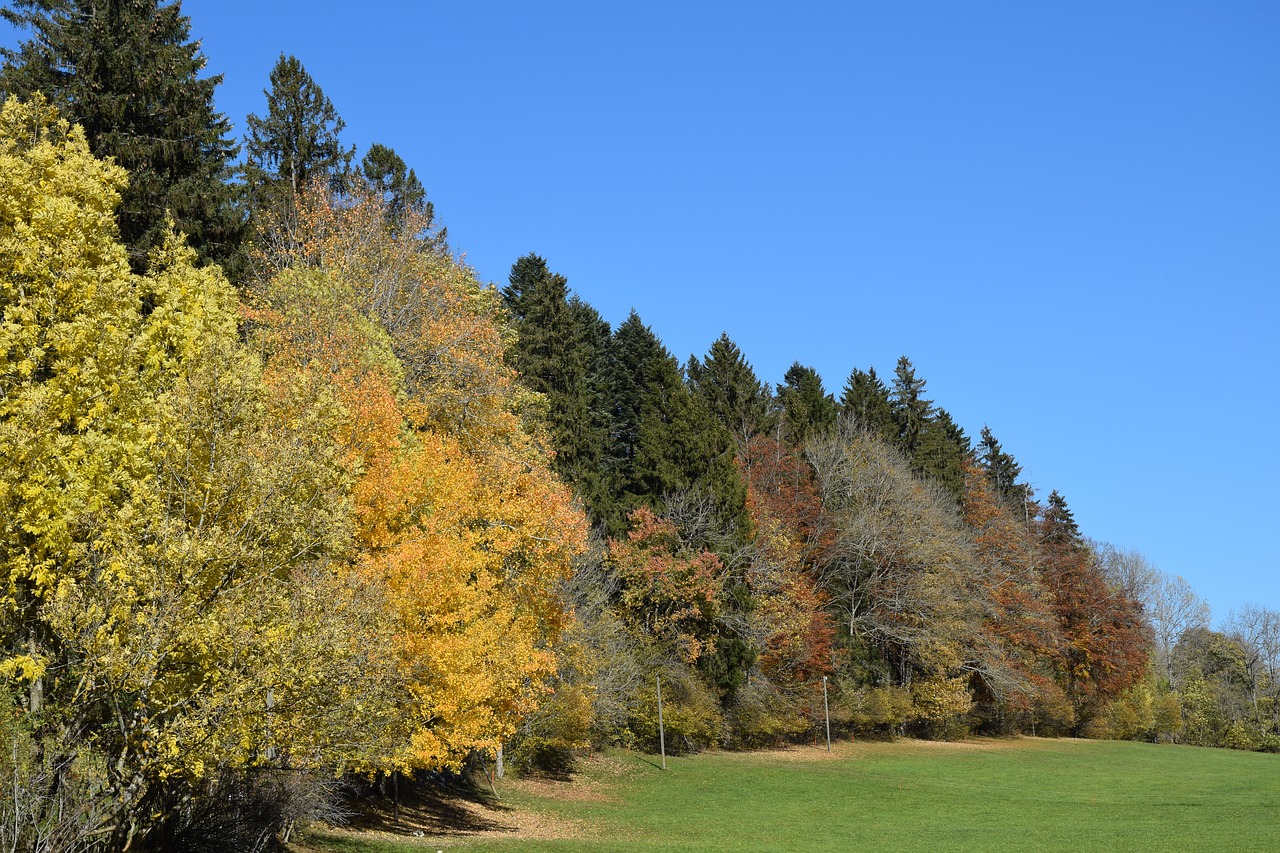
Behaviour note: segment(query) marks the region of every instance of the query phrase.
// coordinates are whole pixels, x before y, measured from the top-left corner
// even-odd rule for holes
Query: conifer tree
[[[694,356],[690,357],[687,368],[689,383],[695,394],[700,397],[720,423],[733,433],[741,451],[754,435],[769,432],[773,424],[772,400],[767,387],[760,381],[738,347],[724,332],[712,345],[703,361]]]
[[[226,117],[214,109],[214,94],[222,75],[200,77],[206,63],[198,42],[190,41],[190,22],[178,3],[158,0],[13,0],[0,16],[32,37],[16,50],[1,49],[0,91],[25,98],[41,91],[69,121],[82,126],[93,155],[112,159],[130,174],[116,217],[135,272],[145,268],[149,250],[164,243],[168,215],[204,260],[220,262],[235,275],[244,237],[243,217],[235,210],[228,180],[237,149]]]
[[[393,149],[380,143],[373,143],[360,162],[360,175],[383,198],[389,224],[394,232],[398,231],[409,213],[417,214],[415,221],[425,221],[428,227],[426,234],[416,236],[430,236],[430,243],[434,248],[442,249],[446,248],[447,228],[434,226],[434,206],[426,197],[425,188],[415,173]]]
[[[895,420],[898,427],[898,447],[910,457],[914,457],[918,444],[928,422],[935,412],[932,401],[923,397],[926,380],[917,376],[910,360],[904,354],[897,362],[891,400]]]
[[[858,428],[876,435],[889,442],[896,442],[898,430],[894,417],[888,389],[872,367],[866,372],[856,368],[852,371],[841,398],[841,411],[844,416],[851,418]]]
[[[938,408],[935,416],[926,423],[913,458],[914,467],[920,473],[936,481],[959,502],[964,495],[964,464],[971,454],[972,448],[968,437],[945,409]]]
[[[252,113],[247,118],[245,178],[255,216],[267,212],[283,217],[286,225],[292,222],[299,194],[314,180],[322,179],[337,187],[349,171],[355,148],[344,148],[339,138],[345,124],[329,99],[296,57],[281,55],[269,75],[269,88],[264,90],[268,109],[264,118]]]
[[[799,446],[809,439],[829,431],[836,423],[838,408],[832,395],[826,393],[821,378],[814,368],[795,362],[788,370],[784,377],[784,383],[778,387],[777,395],[782,411],[784,435],[794,445]]]
[[[656,506],[660,500],[683,493],[695,493],[711,500],[715,510],[715,526],[732,534],[746,529],[745,489],[733,459],[733,441],[727,429],[718,423],[706,405],[687,388],[676,360],[634,311],[616,331],[612,341],[608,375],[612,417],[610,446],[606,463],[618,502],[605,520],[610,532],[618,535],[625,530],[627,512],[641,506]]]
[[[549,270],[545,260],[532,253],[521,258],[513,265],[503,297],[518,338],[509,352],[510,363],[519,373],[526,386],[546,397],[550,439],[556,455],[553,467],[575,487],[594,514],[605,500],[600,474],[608,432],[607,409],[602,386],[610,329],[594,309],[576,297],[570,298],[566,278]]]
[[[985,423],[979,436],[978,459],[999,496],[1009,505],[1016,506],[1028,499],[1027,486],[1016,481],[1022,470],[1022,466],[1017,463],[1013,456],[1004,451],[1000,443]]]

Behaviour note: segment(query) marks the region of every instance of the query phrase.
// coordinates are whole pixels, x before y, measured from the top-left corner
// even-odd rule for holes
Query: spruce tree
[[[821,378],[814,368],[795,362],[785,374],[783,384],[778,387],[777,396],[782,412],[784,435],[792,445],[801,446],[810,438],[820,435],[835,426],[838,413],[838,407],[832,395],[826,393]]]
[[[610,447],[606,462],[617,503],[605,525],[616,536],[626,529],[626,513],[640,506],[658,507],[669,497],[690,494],[708,499],[713,507],[716,532],[735,539],[746,535],[745,488],[734,461],[734,444],[728,430],[718,422],[706,405],[687,387],[676,360],[634,311],[616,331],[611,344],[608,378],[612,404]]]
[[[550,271],[544,259],[532,254],[520,258],[513,266],[502,295],[518,338],[509,352],[510,361],[528,388],[546,396],[550,440],[556,453],[554,469],[578,488],[581,497],[595,516],[608,513],[604,506],[608,502],[600,476],[608,434],[607,403],[602,389],[610,329],[593,308],[576,297],[570,298],[566,278]]]
[[[913,458],[927,423],[934,414],[933,402],[923,397],[926,381],[916,376],[914,366],[904,354],[897,362],[891,402],[895,421],[898,427],[898,446],[909,458]]]
[[[841,398],[841,415],[852,420],[857,427],[892,443],[897,443],[898,429],[894,416],[888,389],[872,367],[866,372],[856,368],[852,371]]]
[[[41,91],[67,119],[83,127],[93,155],[112,159],[130,173],[117,215],[121,240],[126,244],[134,271],[145,270],[149,251],[164,242],[169,215],[203,260],[222,263],[233,276],[238,271],[245,232],[242,214],[236,211],[228,181],[237,149],[226,117],[214,109],[214,94],[222,75],[200,77],[206,63],[197,42],[190,40],[190,22],[178,3],[155,0],[14,0],[0,13],[7,22],[32,36],[16,50],[1,49],[0,87],[7,95],[28,98]]]
[[[722,333],[701,362],[695,355],[690,357],[686,371],[691,389],[704,403],[720,423],[730,430],[739,444],[743,445],[755,435],[769,432],[773,424],[772,398],[767,387],[760,381],[740,350],[726,333]]]
[[[263,90],[267,100],[267,112],[263,118],[251,113],[247,118],[245,179],[254,215],[266,213],[283,218],[286,225],[292,222],[298,196],[313,180],[321,179],[338,190],[350,169],[355,147],[345,149],[339,138],[345,124],[329,99],[296,57],[281,55],[269,75],[269,88]]]
[[[935,416],[926,423],[913,458],[913,463],[916,471],[942,485],[958,503],[964,495],[964,464],[972,452],[971,441],[946,410],[938,408]]]
[[[1052,490],[1048,498],[1048,504],[1043,513],[1041,541],[1047,544],[1057,546],[1083,547],[1083,539],[1072,512],[1067,505],[1066,500],[1057,490]]]
[[[980,434],[978,450],[978,459],[999,496],[1010,506],[1017,506],[1029,498],[1027,486],[1016,481],[1023,468],[1015,460],[1013,456],[1004,451],[1001,445],[988,426],[984,424]]]
[[[442,250],[447,246],[447,228],[434,226],[434,205],[427,199],[425,188],[414,172],[393,149],[380,143],[373,143],[360,162],[360,175],[385,200],[388,223],[394,232],[398,232],[408,213],[416,213],[428,223],[429,234],[414,235],[422,238],[428,237],[432,247]]]

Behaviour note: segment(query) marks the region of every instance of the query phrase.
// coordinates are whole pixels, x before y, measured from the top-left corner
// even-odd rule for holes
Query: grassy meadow
[[[498,786],[503,802],[484,809],[471,820],[470,830],[442,836],[425,827],[424,838],[376,833],[320,833],[309,837],[303,850],[367,853],[420,850],[463,850],[475,853],[578,853],[582,851],[930,851],[1280,851],[1280,756],[1223,750],[1099,741],[1020,739],[973,741],[957,744],[915,742],[838,744],[832,754],[813,748],[751,753],[714,753],[668,760],[669,771],[661,772],[655,757],[617,751],[588,761],[572,781],[512,780]]]

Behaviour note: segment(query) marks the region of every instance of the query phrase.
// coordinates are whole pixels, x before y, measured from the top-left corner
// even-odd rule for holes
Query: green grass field
[[[571,851],[988,851],[1280,851],[1280,756],[1207,749],[1114,742],[1024,739],[946,744],[911,742],[838,745],[832,756],[811,747],[782,752],[708,754],[670,760],[667,773],[657,769],[655,758],[620,752],[593,762],[571,783],[513,783],[500,788],[507,811],[494,814],[530,818],[517,834],[570,838],[330,839],[308,849],[373,853],[426,849],[497,853],[567,853]]]

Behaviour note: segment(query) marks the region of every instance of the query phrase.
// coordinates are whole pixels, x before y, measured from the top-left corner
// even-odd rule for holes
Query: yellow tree
[[[267,243],[278,248],[260,258],[272,277],[258,286],[252,317],[260,326],[272,381],[296,382],[301,375],[328,384],[345,415],[337,437],[355,481],[352,494],[358,555],[352,570],[384,586],[401,677],[404,742],[370,765],[374,769],[455,765],[471,750],[491,748],[512,732],[541,696],[556,664],[552,648],[567,616],[555,590],[585,542],[585,521],[529,436],[520,412],[527,403],[503,357],[507,340],[496,292],[478,284],[469,270],[420,237],[412,222],[390,229],[381,197],[364,191],[339,200],[315,190],[302,200],[296,229]]]
[[[262,384],[258,360],[239,344],[235,293],[216,271],[194,267],[194,253],[173,236],[152,256],[148,278],[131,275],[111,217],[124,174],[90,156],[81,133],[56,119],[47,106],[7,101],[0,115],[0,445],[6,464],[0,474],[0,580],[0,677],[24,698],[19,716],[36,764],[48,771],[38,787],[6,800],[66,849],[91,836],[107,849],[125,849],[146,835],[158,847],[182,827],[186,807],[222,771],[263,763],[274,753],[333,756],[336,744],[371,736],[391,712],[363,699],[377,696],[379,663],[352,654],[360,646],[338,629],[334,618],[381,610],[376,590],[329,579],[324,567],[351,552],[349,477],[332,439],[337,409],[300,386],[281,396]],[[292,702],[273,703],[273,686],[288,699],[290,683],[307,683]],[[316,606],[313,591],[324,594],[325,610]]]

